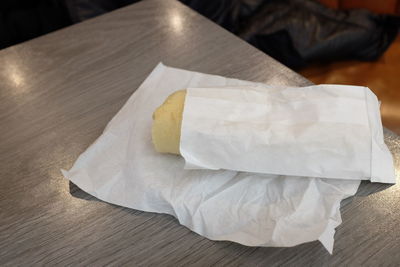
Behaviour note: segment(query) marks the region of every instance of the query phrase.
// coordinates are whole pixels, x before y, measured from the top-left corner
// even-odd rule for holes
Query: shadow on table
[[[374,183],[372,183],[368,181],[362,181],[355,196],[366,196],[382,191],[387,189],[393,186],[393,184]]]
[[[70,194],[74,197],[81,199],[95,201],[100,201],[100,200],[84,191],[81,189],[76,185],[70,181],[69,182],[69,188]]]
[[[342,209],[349,204],[354,200],[354,197],[365,197],[370,195],[376,193],[383,191],[395,185],[395,184],[372,183],[369,181],[362,181],[355,195],[342,200],[341,205],[341,209]]]
[[[76,198],[88,201],[99,202],[105,203],[109,206],[115,208],[116,208],[123,212],[137,215],[138,214],[148,214],[148,216],[153,216],[157,214],[158,213],[146,212],[139,210],[133,209],[115,204],[104,201],[93,196],[79,188],[79,187],[70,181],[69,182],[69,190],[71,195]],[[175,218],[171,216],[171,217],[175,219]]]

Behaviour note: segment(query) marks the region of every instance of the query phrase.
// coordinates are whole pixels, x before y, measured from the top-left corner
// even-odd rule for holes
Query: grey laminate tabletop
[[[0,265],[16,266],[21,265],[160,265],[164,266],[187,265],[207,266],[212,265],[352,265],[400,265],[400,231],[397,226],[400,222],[400,195],[399,186],[363,183],[356,196],[342,202],[343,223],[337,230],[333,256],[329,255],[318,241],[290,248],[268,248],[246,247],[235,243],[210,241],[181,226],[172,216],[137,211],[108,204],[97,200],[62,178],[59,168],[69,168],[77,157],[99,136],[105,126],[159,61],[175,67],[272,84],[307,85],[308,81],[181,4],[172,0],[150,0],[141,2],[105,15],[22,44],[0,51]],[[400,153],[400,138],[387,130],[385,138],[394,154],[398,170]]]

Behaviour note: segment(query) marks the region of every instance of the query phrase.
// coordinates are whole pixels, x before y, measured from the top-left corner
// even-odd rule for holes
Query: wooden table
[[[394,264],[400,262],[400,232],[397,226],[400,222],[400,197],[399,186],[364,183],[355,197],[342,202],[343,223],[337,230],[334,255],[330,256],[317,241],[290,248],[268,248],[246,247],[232,242],[214,242],[200,236],[179,225],[176,219],[170,216],[132,210],[108,204],[97,200],[62,178],[59,168],[69,168],[80,153],[100,135],[104,127],[160,60],[171,66],[272,84],[307,85],[308,81],[181,4],[171,0],[148,0],[19,45],[0,51],[0,159],[0,265],[81,265],[85,266],[118,265],[206,266],[211,265],[337,265],[342,264],[363,265]],[[400,138],[387,131],[387,141],[396,158],[399,170]]]

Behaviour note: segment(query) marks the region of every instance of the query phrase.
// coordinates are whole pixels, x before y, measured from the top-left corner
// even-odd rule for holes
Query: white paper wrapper
[[[258,173],[346,179],[371,180],[372,182],[395,183],[393,160],[390,152],[384,142],[378,99],[367,87],[339,85],[319,85],[304,87],[281,87],[255,86],[200,88],[188,88],[186,96],[182,125],[180,151],[186,162],[186,169],[225,169]]]
[[[220,170],[184,170],[185,161],[182,157],[157,153],[154,149],[151,140],[152,112],[172,93],[177,90],[190,87],[209,87],[247,85],[257,85],[254,83],[172,68],[159,64],[106,127],[103,133],[77,160],[69,171],[63,171],[64,176],[85,191],[102,200],[115,204],[139,210],[170,214],[176,217],[180,223],[203,236],[213,240],[229,240],[249,246],[279,246],[286,247],[316,240],[320,241],[328,251],[332,253],[335,228],[342,222],[339,209],[341,200],[355,193],[361,181],[266,175]]]

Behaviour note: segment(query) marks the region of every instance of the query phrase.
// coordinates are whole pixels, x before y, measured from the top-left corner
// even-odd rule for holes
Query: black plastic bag
[[[357,9],[345,11],[337,11],[324,6],[316,1],[307,0],[180,0],[247,41],[289,67],[294,68],[302,67],[311,62],[320,61],[329,61],[345,59],[353,59],[369,61],[377,59],[387,48],[397,35],[400,22],[400,17],[385,15],[376,15],[366,10]]]

